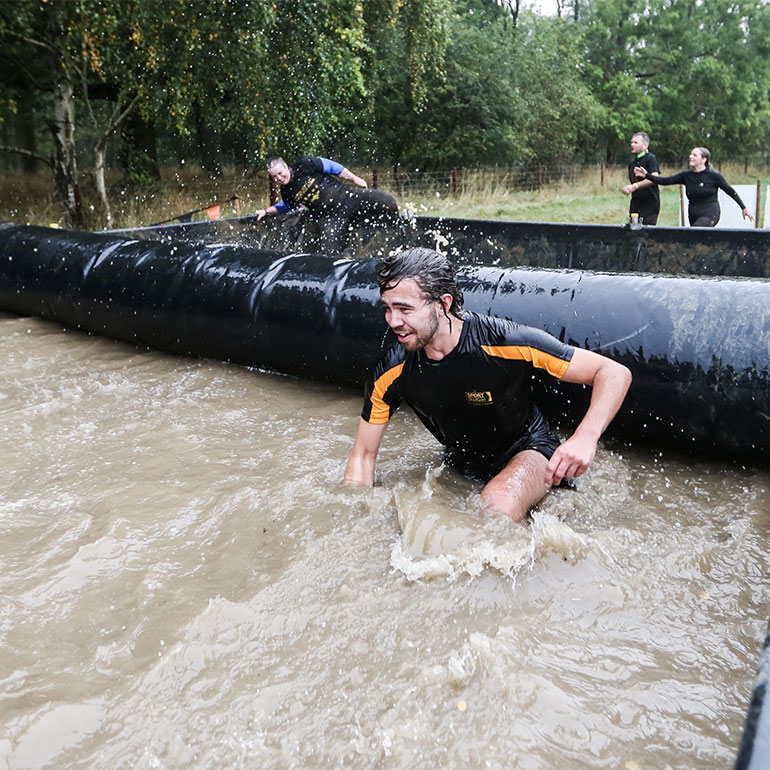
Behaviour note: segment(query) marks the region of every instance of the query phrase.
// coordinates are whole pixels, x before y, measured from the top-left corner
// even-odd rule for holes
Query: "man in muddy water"
[[[445,257],[430,249],[415,248],[390,256],[381,263],[378,282],[386,320],[398,339],[376,362],[366,384],[363,411],[345,474],[346,485],[373,486],[376,458],[386,426],[402,401],[410,405],[428,430],[446,447],[446,462],[467,477],[485,483],[481,496],[485,506],[520,522],[554,485],[583,474],[594,458],[598,440],[619,409],[630,385],[631,373],[625,366],[594,352],[567,345],[540,330],[493,317],[483,316],[462,309],[463,295],[456,284],[454,268]],[[592,386],[591,403],[573,434],[562,444],[530,397],[532,366],[564,381]]]
[[[309,156],[301,159],[290,166],[280,157],[271,158],[266,165],[272,179],[280,185],[282,202],[256,211],[258,221],[267,216],[286,212],[303,205],[318,225],[321,248],[336,254],[345,248],[352,228],[364,223],[380,224],[396,220],[398,212],[397,204],[390,194],[382,190],[369,190],[366,181],[335,161],[326,158]],[[343,184],[340,180],[351,181],[355,187]]]

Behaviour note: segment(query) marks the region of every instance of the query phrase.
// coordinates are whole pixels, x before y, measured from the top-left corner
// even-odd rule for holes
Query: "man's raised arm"
[[[367,182],[361,177],[355,174],[348,169],[344,167],[339,176],[343,179],[353,182],[357,187],[367,188]]]

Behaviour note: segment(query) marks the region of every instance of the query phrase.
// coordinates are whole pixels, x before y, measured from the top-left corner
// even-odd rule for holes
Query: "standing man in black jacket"
[[[648,151],[650,139],[648,134],[644,132],[637,132],[632,136],[630,144],[633,157],[628,167],[628,178],[630,183],[621,188],[623,193],[631,196],[629,214],[638,214],[641,223],[647,226],[656,225],[660,208],[660,199],[658,187],[650,181],[639,179],[635,174],[634,169],[641,166],[651,175],[659,175],[660,169],[656,156]]]

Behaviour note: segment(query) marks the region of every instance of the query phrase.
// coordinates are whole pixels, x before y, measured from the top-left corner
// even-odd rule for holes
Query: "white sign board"
[[[742,229],[755,228],[757,223],[748,219],[744,219],[737,203],[720,189],[718,193],[718,198],[721,209],[721,215],[720,220],[716,226],[720,228]],[[754,185],[733,185],[734,188],[745,204],[749,212],[756,218],[758,211],[757,202],[758,186]]]

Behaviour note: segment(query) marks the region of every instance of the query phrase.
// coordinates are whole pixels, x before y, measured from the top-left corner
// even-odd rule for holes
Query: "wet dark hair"
[[[463,302],[463,294],[456,283],[456,274],[454,268],[447,258],[436,251],[427,248],[417,247],[393,254],[383,259],[379,267],[378,284],[381,293],[396,286],[401,280],[412,278],[416,282],[428,301],[439,301],[442,295],[450,294],[453,300],[448,312],[460,319],[464,317]]]
[[[694,149],[698,151],[701,156],[704,159],[706,167],[710,167],[710,152],[707,148],[703,147],[695,147]]]

